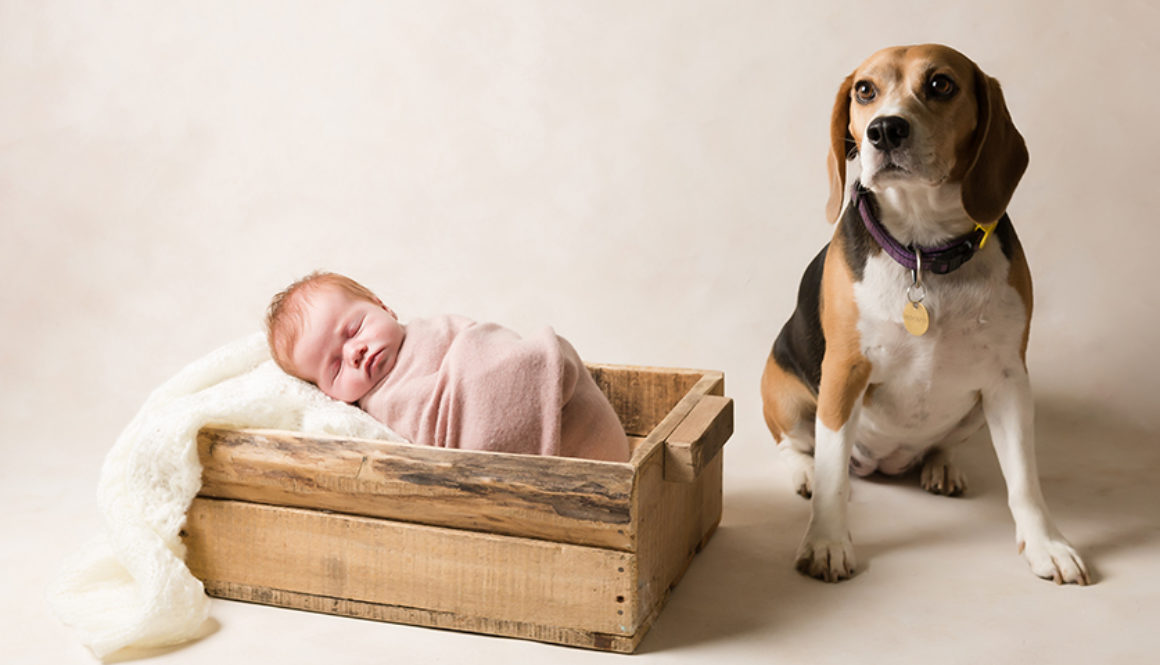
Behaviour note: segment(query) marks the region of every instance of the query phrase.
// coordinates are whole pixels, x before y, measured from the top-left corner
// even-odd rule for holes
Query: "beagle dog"
[[[851,577],[856,567],[847,517],[850,472],[899,474],[921,464],[921,486],[935,494],[958,495],[966,488],[966,479],[953,460],[954,449],[986,423],[1005,479],[1019,549],[1036,575],[1063,583],[1089,584],[1085,564],[1050,519],[1039,484],[1034,450],[1033,401],[1025,360],[1032,306],[1031,275],[1006,208],[1029,160],[1025,144],[1010,118],[999,83],[961,53],[941,45],[887,48],[866,59],[840,86],[832,114],[827,217],[837,224],[833,238],[805,270],[794,311],[774,343],[762,377],[763,414],[800,494],[812,500],[812,516],[797,555],[798,571],[831,582]],[[860,179],[846,192],[847,159],[858,159]]]

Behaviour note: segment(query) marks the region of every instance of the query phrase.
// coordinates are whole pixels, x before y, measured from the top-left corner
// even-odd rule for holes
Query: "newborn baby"
[[[498,325],[452,316],[412,320],[406,325],[368,289],[343,275],[316,272],[275,295],[267,314],[268,339],[273,358],[285,372],[317,385],[326,395],[358,406],[414,443],[454,448],[575,457],[624,462],[630,457],[627,438],[617,416],[571,345],[548,328],[526,339]]]

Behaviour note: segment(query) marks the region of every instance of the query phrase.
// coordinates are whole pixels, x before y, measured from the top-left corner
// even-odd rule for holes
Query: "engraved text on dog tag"
[[[929,315],[925,307],[920,302],[909,302],[904,306],[903,317],[903,322],[906,329],[909,333],[915,336],[921,336],[925,334],[929,327]]]

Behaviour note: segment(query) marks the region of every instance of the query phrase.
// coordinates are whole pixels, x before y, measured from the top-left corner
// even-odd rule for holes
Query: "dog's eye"
[[[855,98],[859,103],[864,104],[869,103],[875,99],[877,95],[877,91],[874,85],[868,81],[863,80],[857,82],[854,87],[855,93]]]
[[[957,91],[957,86],[953,79],[948,76],[941,74],[931,77],[927,85],[928,91],[931,97],[939,99],[948,99],[954,95]]]

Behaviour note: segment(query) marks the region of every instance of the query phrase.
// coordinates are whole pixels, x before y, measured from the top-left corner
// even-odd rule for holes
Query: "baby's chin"
[[[331,398],[348,404],[357,405],[365,396],[371,392],[370,388],[353,397],[348,394],[344,394],[333,391],[329,391],[315,384],[321,392]]]
[[[353,405],[357,405],[361,401],[365,395],[359,396],[352,399],[348,396],[344,396],[326,393],[331,398],[345,403]]]
[[[381,377],[372,385],[358,398],[351,403],[361,407],[363,407],[365,402],[372,397],[378,391],[385,381],[389,373],[384,373],[382,377]]]

